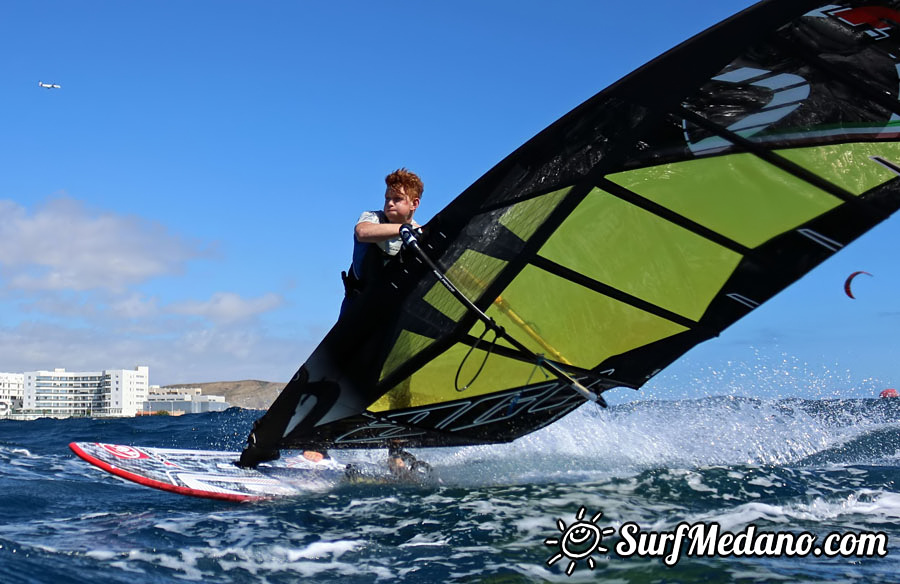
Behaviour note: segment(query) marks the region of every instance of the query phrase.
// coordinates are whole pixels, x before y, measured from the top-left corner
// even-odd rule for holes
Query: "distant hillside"
[[[267,409],[287,383],[283,382],[271,382],[254,380],[210,382],[204,383],[186,383],[165,387],[201,387],[203,395],[223,395],[227,402],[234,406],[251,409]]]

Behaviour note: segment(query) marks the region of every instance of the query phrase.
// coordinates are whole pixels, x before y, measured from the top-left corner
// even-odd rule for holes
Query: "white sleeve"
[[[364,211],[360,216],[356,224],[366,222],[371,223],[378,224],[382,223],[377,211]]]

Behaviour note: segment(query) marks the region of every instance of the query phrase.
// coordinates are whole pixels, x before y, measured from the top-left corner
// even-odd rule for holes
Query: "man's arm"
[[[358,223],[355,228],[355,234],[357,241],[364,243],[375,243],[399,237],[399,231],[402,224],[386,223],[382,224],[363,221]]]

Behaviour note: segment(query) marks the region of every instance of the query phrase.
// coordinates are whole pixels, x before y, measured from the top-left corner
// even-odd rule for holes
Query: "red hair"
[[[406,197],[410,200],[421,198],[424,189],[424,185],[421,179],[414,173],[405,168],[401,168],[385,176],[385,182],[388,188],[396,192],[400,192],[401,188]]]

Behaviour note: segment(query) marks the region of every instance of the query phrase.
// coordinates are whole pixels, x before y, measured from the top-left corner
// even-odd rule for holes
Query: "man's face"
[[[392,223],[409,223],[418,204],[420,199],[416,198],[411,201],[407,198],[403,186],[396,189],[387,188],[385,194],[385,202],[383,210],[388,219]]]

